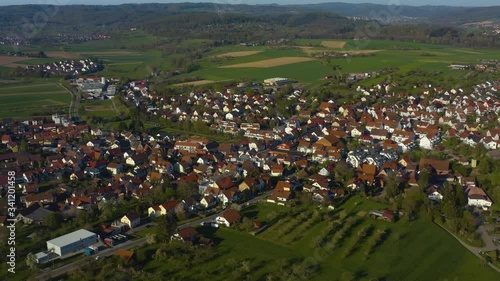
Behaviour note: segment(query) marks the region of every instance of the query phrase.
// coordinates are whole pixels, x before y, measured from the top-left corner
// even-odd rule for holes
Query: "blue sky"
[[[81,4],[87,4],[91,5],[98,4],[105,4],[109,5],[127,3],[151,3],[188,2],[208,2],[232,4],[266,4],[270,3],[285,4],[301,4],[312,3],[335,2],[358,3],[396,4],[421,6],[422,5],[440,5],[463,6],[496,6],[500,5],[499,0],[336,0],[329,1],[327,0],[196,0],[192,1],[186,0],[105,0],[107,1],[99,0],[0,0],[0,5],[42,4],[56,4],[60,5]]]

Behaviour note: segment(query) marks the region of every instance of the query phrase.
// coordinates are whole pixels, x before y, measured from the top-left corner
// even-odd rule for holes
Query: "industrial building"
[[[278,78],[273,78],[265,79],[264,81],[264,85],[267,86],[279,86],[283,85],[290,84],[294,83],[294,81],[288,78],[282,78],[276,77]]]
[[[98,242],[97,234],[84,229],[78,230],[51,240],[47,241],[47,247],[48,251],[52,251],[58,255],[63,256],[83,249]]]

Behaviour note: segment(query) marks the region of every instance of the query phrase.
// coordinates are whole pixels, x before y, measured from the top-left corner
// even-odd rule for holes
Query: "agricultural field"
[[[124,31],[113,35],[111,39],[103,40],[96,40],[79,43],[59,45],[16,47],[1,45],[0,50],[13,51],[22,51],[28,53],[37,53],[43,50],[48,57],[44,58],[17,57],[9,56],[0,56],[0,73],[8,74],[13,68],[72,59],[97,58],[104,61],[105,69],[97,74],[110,77],[115,76],[119,77],[123,76],[131,78],[144,77],[150,74],[153,66],[163,70],[169,69],[168,63],[161,61],[162,56],[161,51],[149,48],[144,48],[145,45],[153,43],[159,39],[140,31]]]
[[[290,208],[269,203],[259,203],[240,212],[249,219],[258,219],[263,225],[273,223],[268,229],[254,237],[242,227],[217,229],[208,227],[199,227],[198,231],[215,242],[216,246],[210,252],[211,256],[202,262],[196,259],[186,263],[183,258],[172,257],[166,260],[148,260],[143,268],[144,272],[155,272],[176,280],[199,280],[206,276],[211,276],[211,280],[242,280],[243,276],[248,280],[279,280],[286,275],[286,280],[315,280],[319,281],[342,280],[348,275],[353,276],[354,280],[370,280],[374,278],[381,280],[497,280],[500,275],[484,264],[439,227],[431,222],[422,219],[409,223],[401,221],[393,223],[374,219],[365,215],[371,210],[382,209],[387,206],[354,196],[345,205],[334,211],[335,215],[326,215],[327,211],[307,206]],[[138,256],[153,254],[155,249],[149,247],[138,249]],[[252,271],[252,275],[244,274]]]
[[[197,61],[200,69],[188,74],[184,74],[179,77],[191,77],[198,76],[206,80],[215,81],[245,79],[254,79],[258,81],[272,77],[288,77],[303,83],[309,84],[321,80],[324,76],[333,74],[332,66],[343,73],[352,72],[376,71],[388,67],[397,67],[402,74],[417,69],[442,72],[443,76],[464,76],[468,71],[452,70],[449,66],[451,62],[476,63],[484,59],[494,59],[500,56],[500,51],[491,49],[474,49],[458,48],[450,46],[394,41],[372,40],[344,40],[299,39],[294,41],[295,46],[276,48],[272,48],[261,46],[248,47],[240,46],[227,46],[216,48],[210,52],[203,58]],[[336,52],[342,54],[347,54],[346,57],[331,59],[327,62],[323,59],[313,59],[311,55],[324,52]]]
[[[220,67],[224,68],[242,68],[247,67],[264,68],[268,68],[280,66],[287,65],[314,60],[313,58],[303,57],[283,57],[279,58],[269,59],[265,60],[246,63],[226,65]]]
[[[57,112],[67,112],[69,104],[71,100],[71,94],[64,88],[55,82],[44,81],[46,82],[24,82],[12,84],[0,84],[0,118],[9,117],[44,116]]]

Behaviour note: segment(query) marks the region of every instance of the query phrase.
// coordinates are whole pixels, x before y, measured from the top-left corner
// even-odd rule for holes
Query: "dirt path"
[[[120,112],[117,108],[115,102],[113,98],[111,98],[111,100],[113,107],[114,111],[119,115],[120,115]]]
[[[78,110],[80,99],[80,97],[78,93],[74,93],[69,89],[64,86],[60,83],[58,84],[67,91],[71,96],[71,100],[70,105],[68,109],[68,115],[70,118],[78,116]]]

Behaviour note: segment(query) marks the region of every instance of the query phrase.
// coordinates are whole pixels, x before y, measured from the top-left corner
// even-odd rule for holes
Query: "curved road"
[[[80,260],[54,269],[50,269],[46,270],[40,275],[36,277],[36,280],[43,281],[68,273],[68,272],[76,269],[86,263],[83,263],[81,258]],[[129,240],[125,242],[114,247],[103,250],[98,253],[98,256],[102,258],[113,255],[118,248],[129,249],[141,246],[146,243],[146,237],[145,237],[134,240]],[[179,228],[180,229],[190,226],[196,226],[203,222],[212,221],[224,211],[187,223],[180,225]],[[246,202],[239,205],[241,207],[246,207],[263,199],[269,195],[273,191],[268,191],[263,194],[252,199]],[[147,223],[149,224],[142,225],[137,228],[132,229],[129,233],[133,233],[143,229],[144,228],[155,225],[155,223]],[[91,256],[92,259],[88,259],[90,263],[95,256]]]

